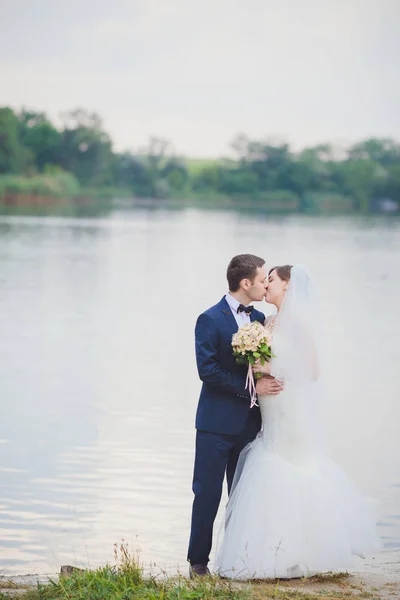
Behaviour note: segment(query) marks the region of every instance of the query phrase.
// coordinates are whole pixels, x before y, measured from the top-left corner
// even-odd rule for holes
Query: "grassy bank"
[[[72,215],[77,207],[94,211],[103,209],[108,204],[109,210],[113,205],[125,208],[141,206],[166,209],[170,208],[183,209],[191,207],[207,210],[217,209],[264,213],[274,215],[294,214],[331,215],[350,215],[359,213],[356,200],[350,196],[331,192],[317,193],[297,194],[289,190],[279,189],[268,191],[237,194],[228,194],[216,192],[212,190],[195,191],[188,186],[182,190],[168,190],[165,197],[136,197],[131,188],[110,186],[94,187],[82,187],[72,174],[65,172],[56,173],[36,175],[29,177],[14,175],[0,175],[0,212],[17,212],[27,210],[38,211],[42,210],[57,211]],[[205,161],[199,161],[200,165]]]
[[[347,574],[328,574],[301,580],[293,580],[285,582],[269,581],[235,582],[212,576],[192,580],[180,575],[169,577],[160,569],[157,574],[145,574],[138,561],[130,555],[125,545],[121,545],[115,552],[115,564],[88,571],[75,570],[67,575],[60,576],[59,580],[34,588],[19,585],[0,579],[0,600],[5,600],[17,596],[27,600],[127,600],[131,599],[144,600],[212,600],[331,600],[335,599],[352,600],[366,598],[382,598],[377,588],[367,586]]]
[[[212,190],[195,191],[189,188],[179,191],[170,189],[165,198],[135,198],[131,188],[110,186],[94,187],[81,186],[75,176],[70,173],[60,171],[54,173],[35,175],[29,177],[17,175],[0,175],[0,207],[20,208],[29,207],[29,208],[58,207],[70,205],[84,205],[93,207],[107,201],[124,200],[133,204],[150,204],[155,207],[167,208],[173,206],[184,208],[190,206],[206,209],[221,208],[240,210],[255,210],[272,214],[288,214],[299,213],[322,214],[351,214],[356,212],[356,203],[351,197],[333,193],[308,194],[301,196],[289,190],[279,189],[266,192],[259,192],[226,195]],[[206,161],[192,161],[190,169],[203,168]]]
[[[80,186],[76,178],[72,175],[68,173],[59,173],[54,175],[36,175],[31,177],[27,177],[18,175],[0,175],[0,198],[4,198],[8,195],[16,194],[31,195],[45,195],[55,197],[72,197],[80,192]]]
[[[0,202],[11,204],[27,204],[34,203],[34,199],[41,199],[46,198],[54,202],[67,199],[71,200],[90,199],[130,198],[133,196],[132,192],[129,188],[119,187],[82,187],[77,180],[72,174],[64,172],[60,172],[55,174],[45,174],[28,177],[16,175],[0,175]]]
[[[372,595],[356,586],[347,585],[347,575],[326,575],[310,583],[315,586],[315,590],[303,589],[292,589],[287,583],[275,581],[267,582],[233,582],[210,576],[193,580],[180,576],[168,578],[162,573],[158,576],[144,576],[142,570],[134,563],[126,563],[117,567],[108,566],[95,570],[75,573],[60,577],[59,582],[51,581],[45,585],[40,585],[36,589],[26,588],[12,584],[0,593],[0,600],[9,600],[10,594],[14,597],[20,594],[23,600],[126,600],[132,599],[143,600],[266,600],[330,600],[341,598],[350,600],[357,598],[371,598]]]

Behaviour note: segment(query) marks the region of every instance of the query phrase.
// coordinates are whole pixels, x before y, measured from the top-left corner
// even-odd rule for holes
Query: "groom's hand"
[[[271,377],[264,377],[257,380],[256,387],[256,391],[258,395],[277,395],[283,390],[283,386],[277,382],[275,378]]]

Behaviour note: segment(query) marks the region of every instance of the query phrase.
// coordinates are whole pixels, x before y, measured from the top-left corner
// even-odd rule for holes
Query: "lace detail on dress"
[[[277,315],[270,315],[268,316],[267,316],[264,322],[264,327],[272,333],[273,330],[275,326],[276,322]]]

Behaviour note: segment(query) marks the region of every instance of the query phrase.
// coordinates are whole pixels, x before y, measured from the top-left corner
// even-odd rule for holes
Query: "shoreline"
[[[259,212],[271,215],[301,215],[331,217],[336,216],[386,216],[393,217],[400,216],[400,206],[393,210],[385,208],[384,204],[369,207],[367,211],[359,211],[352,203],[335,201],[329,198],[309,206],[299,198],[297,202],[283,199],[267,199],[253,195],[204,194],[192,192],[184,194],[172,194],[166,197],[144,197],[133,194],[122,188],[87,188],[83,187],[72,192],[62,189],[55,191],[43,189],[37,190],[28,188],[19,190],[0,189],[0,207],[2,211],[35,210],[57,210],[75,207],[95,210],[105,208],[110,210],[115,208],[130,209],[140,208],[153,209],[184,209],[189,208]]]
[[[321,593],[323,598],[341,598],[339,594],[343,594],[342,598],[369,598],[377,600],[397,600],[400,596],[400,550],[381,551],[376,557],[360,559],[360,564],[346,574],[328,574],[310,578],[283,580],[248,582],[232,582],[233,587],[238,589],[251,587],[257,594],[261,593],[264,599],[281,596],[273,596],[277,590],[282,593],[284,598],[285,593],[294,594],[296,598],[321,598]],[[0,597],[13,597],[22,595],[37,588],[38,583],[44,585],[50,580],[58,580],[60,574],[39,575],[31,574],[10,576],[0,575]],[[159,576],[168,580],[179,578],[187,579],[187,566],[180,571],[175,569],[175,573],[168,574],[165,570],[160,570]],[[144,567],[143,571],[145,579],[149,571],[154,577],[154,571]]]

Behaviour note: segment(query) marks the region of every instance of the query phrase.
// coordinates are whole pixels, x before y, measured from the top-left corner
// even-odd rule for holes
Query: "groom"
[[[209,555],[211,550],[213,526],[220,502],[225,472],[229,494],[241,450],[254,439],[261,427],[260,411],[258,407],[250,408],[250,394],[245,390],[246,366],[236,364],[231,344],[232,336],[241,326],[253,321],[264,322],[266,316],[248,304],[254,301],[261,301],[266,293],[267,277],[264,259],[250,254],[244,254],[233,257],[227,268],[229,292],[220,302],[200,315],[196,323],[195,336],[196,359],[200,378],[203,382],[196,415],[196,448],[193,483],[194,497],[188,557],[190,564],[190,576],[208,574]],[[257,381],[256,388],[258,394],[278,394],[282,389],[273,378],[265,377]]]

